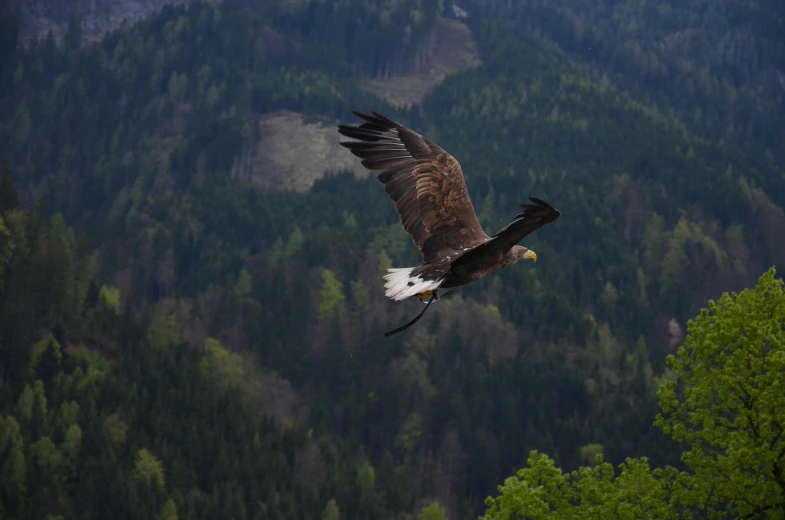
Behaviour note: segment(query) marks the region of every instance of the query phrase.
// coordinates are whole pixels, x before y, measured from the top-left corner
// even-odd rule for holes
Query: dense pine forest
[[[319,2],[226,0],[165,7],[159,14],[84,45],[77,16],[59,42],[51,35],[26,48],[16,46],[17,13],[2,12],[0,55],[0,519],[106,518],[393,519],[578,518],[601,514],[622,518],[673,518],[691,513],[783,519],[782,425],[764,410],[780,409],[781,397],[762,396],[768,463],[767,480],[738,484],[767,490],[754,505],[738,510],[728,491],[704,485],[717,475],[698,445],[721,440],[686,437],[680,424],[696,419],[679,401],[682,390],[711,384],[692,369],[724,355],[710,352],[708,305],[726,327],[741,327],[733,306],[760,320],[760,351],[743,350],[754,388],[776,388],[779,379],[765,379],[782,365],[782,274],[785,270],[785,161],[783,12],[777,3],[638,2],[520,2],[469,1],[467,25],[477,43],[481,65],[447,77],[418,106],[393,107],[363,88],[363,79],[392,77],[422,65],[432,43],[430,33],[451,6],[432,0]],[[540,259],[486,277],[440,303],[414,328],[388,339],[382,333],[410,318],[422,305],[385,299],[382,276],[389,267],[418,265],[420,258],[377,179],[331,170],[306,191],[263,189],[237,175],[238,164],[253,160],[262,116],[288,110],[329,125],[354,121],[351,110],[383,112],[429,137],[460,160],[480,222],[490,234],[505,226],[529,195],[545,199],[562,211],[561,219],[525,240]],[[623,462],[663,506],[640,514],[565,508],[590,496],[630,497],[623,477],[594,493],[580,482],[599,481]],[[554,491],[549,503],[518,499],[523,488],[539,485]],[[715,309],[707,301],[754,287],[734,297]],[[290,143],[293,152],[307,154],[306,136]],[[713,339],[734,346],[734,336]]]

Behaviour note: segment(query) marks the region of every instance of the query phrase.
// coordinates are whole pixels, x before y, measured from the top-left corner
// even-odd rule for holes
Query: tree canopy
[[[487,499],[484,520],[519,518],[539,519],[618,518],[622,519],[677,518],[782,518],[785,513],[785,428],[781,412],[785,407],[782,376],[785,371],[785,285],[772,268],[762,276],[755,287],[736,294],[725,294],[689,322],[687,340],[667,362],[672,374],[658,391],[662,411],[654,423],[687,448],[681,458],[687,469],[681,472],[673,467],[652,469],[647,458],[629,459],[619,465],[618,472],[597,453],[594,465],[563,473],[546,454],[531,451],[527,466],[501,484],[498,497]]]

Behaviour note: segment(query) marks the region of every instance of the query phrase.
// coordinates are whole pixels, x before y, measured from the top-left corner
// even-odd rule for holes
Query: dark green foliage
[[[67,364],[62,363],[61,346],[50,337],[39,349],[19,349],[20,357],[3,359],[5,388],[0,419],[0,466],[4,483],[0,494],[5,514],[13,518],[37,518],[49,515],[71,518],[101,518],[110,510],[115,518],[155,518],[172,501],[180,518],[315,518],[322,510],[321,496],[355,474],[345,451],[330,459],[323,477],[312,485],[304,484],[294,469],[294,462],[310,438],[300,427],[282,429],[270,418],[261,418],[253,412],[246,395],[236,389],[223,389],[210,382],[209,372],[214,370],[204,352],[178,343],[165,349],[152,348],[145,340],[145,325],[126,312],[119,319],[116,338],[123,351],[109,363],[92,348],[75,347]],[[9,318],[10,301],[24,301],[12,283],[3,294],[3,329],[29,338],[52,323],[40,301],[32,303],[34,314],[42,318],[37,324],[18,314]],[[61,325],[59,319],[53,322],[56,329],[66,327],[74,331],[69,344],[94,346],[94,331],[82,317],[72,316]],[[380,504],[343,492],[341,508],[364,511],[355,518],[378,518]],[[53,232],[45,222],[37,231],[44,237]],[[31,356],[35,356],[36,372],[25,372]],[[30,239],[24,232],[13,237],[22,243]],[[33,282],[43,273],[36,269],[28,275]],[[66,254],[60,260],[75,261]],[[79,272],[68,282],[76,283]],[[22,217],[35,220],[34,213]]]
[[[16,208],[18,204],[18,194],[16,185],[12,177],[10,165],[7,159],[0,162],[0,214],[4,214]]]
[[[461,4],[470,10],[476,19],[481,14],[503,21],[522,34],[534,34],[557,44],[567,55],[591,66],[595,75],[618,89],[667,113],[676,113],[686,126],[700,136],[722,142],[724,146],[744,148],[756,155],[785,165],[785,141],[781,121],[785,100],[782,94],[782,65],[785,61],[785,41],[782,37],[785,15],[782,4],[774,0],[753,3],[740,1],[719,3],[708,0],[667,0],[656,2],[585,0],[507,2],[496,0],[466,0]]]

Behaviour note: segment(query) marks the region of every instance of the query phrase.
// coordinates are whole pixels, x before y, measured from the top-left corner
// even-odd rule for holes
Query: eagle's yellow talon
[[[429,290],[421,293],[416,294],[416,295],[421,301],[433,295],[434,293],[434,291],[433,290]]]

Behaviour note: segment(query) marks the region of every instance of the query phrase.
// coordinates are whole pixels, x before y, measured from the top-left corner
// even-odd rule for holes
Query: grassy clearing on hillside
[[[433,36],[431,52],[419,67],[402,76],[364,80],[361,86],[395,106],[419,105],[433,88],[442,82],[448,75],[479,66],[481,61],[475,40],[469,28],[462,22],[450,19],[440,19],[437,23]]]

